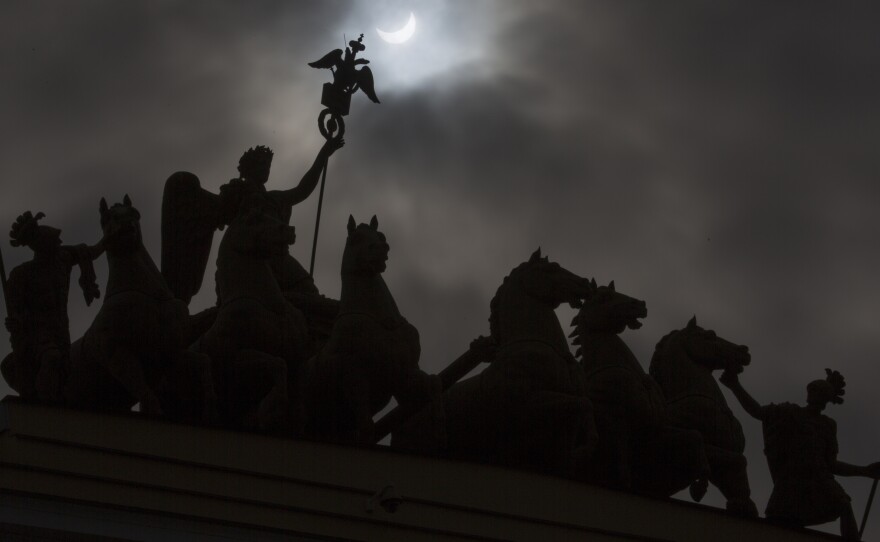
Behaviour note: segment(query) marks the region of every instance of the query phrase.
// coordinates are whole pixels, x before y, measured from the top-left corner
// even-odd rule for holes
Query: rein
[[[507,341],[499,345],[497,350],[498,354],[510,346],[521,343],[537,343],[548,347],[554,351],[558,356],[571,362],[576,363],[577,361],[571,353],[567,351],[565,353],[561,352],[556,346],[546,341],[538,339],[514,339],[516,340]]]

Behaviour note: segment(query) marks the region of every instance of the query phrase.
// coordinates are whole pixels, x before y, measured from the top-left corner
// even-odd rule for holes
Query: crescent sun
[[[392,32],[386,32],[377,28],[376,30],[381,39],[389,43],[398,44],[405,42],[412,37],[416,29],[416,20],[414,15],[411,11],[408,21],[402,29]]]

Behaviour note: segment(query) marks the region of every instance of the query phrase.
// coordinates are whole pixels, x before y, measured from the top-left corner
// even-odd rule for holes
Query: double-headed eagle
[[[321,69],[330,69],[334,79],[332,85],[337,92],[344,92],[349,95],[360,89],[375,103],[380,103],[374,89],[373,74],[369,67],[357,68],[357,66],[368,64],[369,60],[356,58],[357,53],[366,49],[362,42],[363,34],[356,40],[351,40],[343,53],[342,49],[333,50],[317,61],[309,63],[311,67]]]

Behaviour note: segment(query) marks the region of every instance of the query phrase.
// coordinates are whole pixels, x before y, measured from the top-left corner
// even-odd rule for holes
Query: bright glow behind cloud
[[[347,39],[356,39],[360,32],[364,32],[367,49],[361,56],[370,60],[379,96],[395,92],[403,92],[428,84],[432,84],[456,77],[456,68],[485,61],[496,27],[493,6],[468,3],[452,3],[441,0],[428,2],[374,2],[355,6],[350,16],[340,24],[339,37],[344,33]],[[372,29],[398,29],[405,24],[411,12],[418,19],[418,29],[406,43],[394,44],[383,42]]]

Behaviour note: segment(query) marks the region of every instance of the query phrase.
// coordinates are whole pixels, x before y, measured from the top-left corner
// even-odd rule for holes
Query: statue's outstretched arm
[[[316,158],[313,164],[302,178],[297,186],[288,190],[277,192],[282,196],[284,206],[293,206],[305,200],[313,192],[319,181],[323,170],[326,165],[329,158],[333,153],[344,145],[344,139],[330,139],[323,145]]]
[[[103,238],[94,245],[90,245],[82,244],[62,247],[62,249],[67,251],[72,257],[72,265],[82,265],[93,261],[103,254],[105,250],[104,238]]]
[[[71,257],[71,264],[79,266],[80,270],[80,275],[78,283],[83,292],[84,298],[88,306],[91,302],[100,297],[100,290],[96,281],[96,275],[92,262],[100,256],[106,250],[103,237],[99,242],[91,246],[85,244],[63,247]]]
[[[83,256],[89,260],[89,261],[93,261],[102,255],[105,251],[106,247],[105,246],[104,239],[103,237],[95,244],[90,246],[85,244],[83,251]]]
[[[845,476],[862,476],[876,479],[880,478],[880,462],[875,463],[865,466],[860,466],[851,464],[837,460],[834,463],[832,468],[834,475]]]
[[[732,370],[725,370],[720,379],[721,383],[728,387],[733,393],[743,408],[749,415],[758,420],[763,420],[762,406],[742,387],[738,377],[738,373]]]

